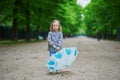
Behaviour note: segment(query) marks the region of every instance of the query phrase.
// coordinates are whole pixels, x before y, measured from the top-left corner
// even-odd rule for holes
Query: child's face
[[[57,22],[53,22],[53,30],[58,31],[59,25],[59,23]]]

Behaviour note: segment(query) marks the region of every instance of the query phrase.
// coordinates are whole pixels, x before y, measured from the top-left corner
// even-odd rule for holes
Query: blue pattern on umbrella
[[[72,51],[72,50],[68,48],[64,51],[66,51],[67,55],[70,55]]]
[[[74,54],[75,57],[77,55],[77,51],[75,51]]]
[[[60,52],[57,54],[55,54],[55,57],[59,59],[60,59],[62,58],[62,54]]]
[[[48,67],[51,69],[56,69],[53,67]]]
[[[54,65],[56,63],[52,60],[51,60],[47,63],[50,65]]]

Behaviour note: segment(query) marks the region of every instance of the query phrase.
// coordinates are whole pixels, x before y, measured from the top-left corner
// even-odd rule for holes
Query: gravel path
[[[78,37],[76,38],[68,38],[64,39],[63,46],[64,47],[71,47],[76,46],[79,52],[77,58],[71,66],[63,70],[61,74],[48,75],[48,70],[45,64],[46,62],[49,58],[49,54],[47,50],[47,41],[30,43],[10,45],[8,46],[4,45],[0,46],[0,80],[120,80],[120,42],[118,42],[103,40],[99,41],[99,42],[95,39],[84,37]]]

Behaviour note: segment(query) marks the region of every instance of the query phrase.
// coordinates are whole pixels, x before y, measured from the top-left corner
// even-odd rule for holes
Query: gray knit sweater
[[[48,50],[51,51],[53,50],[54,53],[53,46],[54,45],[57,47],[63,48],[62,47],[63,36],[62,32],[54,31],[50,31],[48,34],[47,40],[48,42]]]

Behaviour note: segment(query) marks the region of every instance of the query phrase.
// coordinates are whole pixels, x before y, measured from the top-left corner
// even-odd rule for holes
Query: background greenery
[[[44,39],[46,39],[48,31],[49,31],[50,24],[52,20],[57,19],[61,22],[64,36],[65,37],[80,35],[80,34],[93,37],[97,37],[97,33],[100,32],[102,36],[103,39],[120,39],[120,21],[119,23],[120,15],[120,8],[119,10],[120,5],[120,1],[118,0],[91,0],[91,3],[89,4],[84,8],[77,4],[77,0],[0,0],[0,40],[13,40],[24,39],[28,41],[29,41],[33,38],[38,39],[39,34],[40,35],[43,36]]]
[[[119,10],[120,5],[120,1],[116,0],[112,1],[114,0],[91,0],[91,3],[87,5],[85,9],[84,10],[85,19],[84,20],[87,28],[86,33],[89,35],[96,36],[97,31],[98,32],[101,32],[103,40],[104,39],[119,39],[120,41],[120,21],[119,23],[120,15],[120,8]]]

